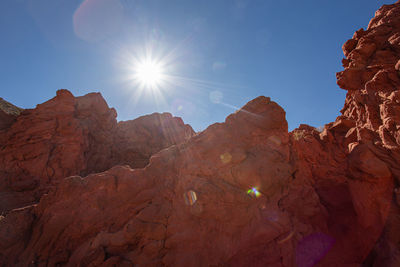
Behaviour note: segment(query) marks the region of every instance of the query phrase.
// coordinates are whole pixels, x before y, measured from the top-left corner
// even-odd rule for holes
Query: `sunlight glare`
[[[161,84],[164,79],[164,71],[161,63],[154,60],[149,59],[145,59],[147,60],[140,62],[135,66],[135,70],[134,77],[141,85],[148,88],[152,88],[157,87]]]

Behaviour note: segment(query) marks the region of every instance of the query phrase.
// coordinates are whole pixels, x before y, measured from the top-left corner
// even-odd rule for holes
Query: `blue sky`
[[[317,127],[334,120],[343,106],[345,92],[336,85],[335,73],[342,70],[341,61],[343,57],[341,46],[360,27],[366,28],[375,11],[383,4],[390,4],[396,1],[336,0],[273,1],[267,0],[198,1],[68,0],[1,0],[0,5],[0,96],[12,103],[23,108],[31,108],[53,97],[58,88],[67,88],[75,95],[81,95],[91,92],[100,92],[111,107],[115,107],[118,113],[118,120],[129,120],[145,114],[167,111],[181,117],[197,131],[202,130],[212,123],[224,121],[225,117],[250,100],[260,95],[268,96],[284,108],[290,129],[296,128],[301,122]],[[165,71],[171,79],[156,91],[142,90],[131,79],[132,58],[145,58],[146,51],[166,64]]]

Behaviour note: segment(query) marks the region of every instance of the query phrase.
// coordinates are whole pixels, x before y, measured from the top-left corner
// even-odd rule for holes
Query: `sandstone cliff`
[[[75,98],[66,90],[59,90],[56,97],[32,110],[25,110],[7,130],[0,133],[0,190],[1,208],[6,216],[0,217],[0,261],[3,265],[32,266],[134,266],[361,266],[400,266],[400,188],[400,71],[400,2],[380,8],[366,30],[359,30],[342,46],[346,57],[343,61],[344,71],[337,74],[339,86],[348,91],[342,113],[334,122],[326,124],[322,132],[304,124],[289,134],[284,109],[266,97],[258,97],[227,118],[224,123],[216,123],[197,135],[179,119],[167,114],[154,114],[131,121],[117,123],[115,110],[110,109],[98,93]]]

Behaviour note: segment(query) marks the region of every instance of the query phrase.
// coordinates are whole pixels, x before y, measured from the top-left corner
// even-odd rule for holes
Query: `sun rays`
[[[134,68],[133,78],[135,82],[139,83],[139,85],[145,89],[157,89],[160,85],[161,87],[163,82],[166,78],[165,72],[162,62],[156,60],[151,58],[146,58],[141,61],[137,62],[133,68]]]
[[[124,96],[131,107],[141,107],[144,105],[152,105],[152,109],[158,111],[168,111],[177,116],[208,117],[211,108],[210,105],[219,105],[234,110],[240,109],[232,103],[238,90],[247,89],[237,84],[222,83],[210,80],[199,79],[197,73],[193,71],[193,58],[189,52],[190,48],[190,43],[185,42],[181,45],[172,46],[159,42],[151,41],[144,41],[141,46],[113,44],[117,53],[115,59],[115,63],[119,71],[120,75],[116,78],[120,84],[124,92]]]

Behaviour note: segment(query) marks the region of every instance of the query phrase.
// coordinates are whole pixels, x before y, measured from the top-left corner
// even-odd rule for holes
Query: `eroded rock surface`
[[[115,114],[97,93],[75,98],[67,91],[59,91],[57,97],[31,110],[24,111],[3,137],[6,142],[0,153],[2,176],[2,198],[9,192],[22,202],[15,201],[15,209],[8,204],[7,214],[0,218],[0,261],[3,265],[36,266],[306,266],[400,266],[400,230],[399,148],[400,98],[400,2],[380,8],[366,30],[360,30],[343,46],[345,71],[338,73],[338,84],[348,92],[342,114],[320,132],[308,125],[303,125],[288,134],[284,109],[266,97],[258,97],[227,118],[224,123],[218,123],[195,135],[191,128],[169,114],[154,114],[131,121],[116,123]]]
[[[105,172],[84,177],[74,176],[65,179],[47,195],[43,197],[33,212],[35,218],[32,235],[26,241],[27,247],[19,250],[2,243],[3,255],[8,255],[10,261],[22,265],[30,263],[54,265],[68,263],[74,265],[79,263],[96,265],[116,263],[124,264],[183,266],[228,264],[232,265],[278,263],[290,264],[295,257],[286,253],[294,250],[294,243],[281,241],[289,235],[293,235],[289,212],[281,211],[278,202],[287,191],[287,186],[292,176],[292,167],[290,163],[289,138],[284,110],[268,98],[260,97],[249,103],[238,112],[228,117],[225,123],[212,125],[205,131],[193,137],[187,142],[177,146],[172,146],[152,156],[149,165],[142,169],[132,169],[127,166],[116,166]],[[254,186],[260,193],[260,197],[246,192]],[[15,217],[7,216],[2,222],[8,226]],[[276,245],[278,241],[282,242],[283,252]]]
[[[50,186],[57,184],[59,180],[72,175],[85,175],[106,170],[117,164],[127,164],[133,167],[144,167],[152,154],[172,145],[183,142],[195,133],[190,126],[184,124],[180,118],[176,118],[167,113],[150,115],[131,121],[117,123],[115,110],[110,108],[99,93],[91,93],[81,97],[74,97],[68,90],[59,90],[56,97],[32,109],[24,110],[7,131],[0,133],[0,140],[4,140],[0,150],[0,212],[30,204],[36,203],[43,193],[47,192]],[[126,132],[130,125],[135,125],[136,131]],[[140,145],[143,140],[146,140],[146,145]],[[169,130],[168,134],[164,134],[163,130]]]
[[[5,100],[1,98],[0,99],[0,131],[8,129],[20,114],[22,111],[22,109],[15,106]],[[1,139],[0,142],[2,142]]]

